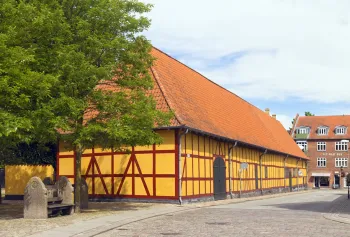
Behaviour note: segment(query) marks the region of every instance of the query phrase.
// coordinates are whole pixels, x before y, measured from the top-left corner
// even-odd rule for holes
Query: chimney
[[[267,107],[265,110],[265,114],[266,112],[269,116],[270,111],[269,107],[268,109]]]
[[[275,120],[276,118],[276,114],[272,114],[272,116]]]

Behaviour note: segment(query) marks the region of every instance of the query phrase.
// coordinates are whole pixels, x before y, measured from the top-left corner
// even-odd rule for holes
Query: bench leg
[[[62,210],[62,215],[70,215],[74,213],[74,211],[73,207],[68,208]]]

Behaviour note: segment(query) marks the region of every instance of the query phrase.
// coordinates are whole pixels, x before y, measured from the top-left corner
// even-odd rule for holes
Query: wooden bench
[[[44,185],[47,190],[47,203],[48,215],[51,216],[57,216],[58,214],[65,215],[69,215],[73,213],[73,209],[75,205],[72,203],[62,203],[63,199],[63,195],[62,190],[58,188],[58,185]]]

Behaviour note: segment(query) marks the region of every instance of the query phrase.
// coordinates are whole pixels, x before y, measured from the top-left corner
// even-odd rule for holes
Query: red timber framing
[[[81,176],[87,180],[88,185],[91,185],[91,190],[89,187],[89,197],[95,199],[95,198],[110,199],[121,199],[125,198],[146,199],[173,200],[177,200],[179,191],[178,188],[178,145],[177,132],[173,132],[175,142],[173,145],[174,149],[162,149],[154,145],[149,149],[142,150],[140,147],[136,150],[133,146],[130,154],[112,151],[106,152],[97,151],[93,148],[82,155],[82,159],[88,159],[88,164]],[[166,173],[159,171],[160,165],[157,166],[157,160],[162,159],[162,154],[173,157],[174,163],[168,164],[170,166],[174,165],[174,172]],[[172,195],[157,195],[158,191],[163,187],[156,184],[159,178],[173,183],[174,190]],[[63,173],[59,173],[60,169],[60,164],[65,159],[70,159],[74,160],[74,167],[75,165],[76,154],[62,156],[58,150],[57,157],[57,177],[62,176],[69,178],[74,179],[76,173],[70,175]],[[110,162],[109,172],[104,172],[98,159],[100,157],[108,157],[108,162]],[[116,171],[116,167],[122,156],[127,158],[122,168],[124,172]],[[125,180],[129,180],[130,194],[123,193],[124,186],[128,182]],[[148,164],[143,161],[143,165],[139,162],[146,155],[150,157]],[[142,191],[142,196],[136,192],[137,189]],[[96,185],[100,185],[98,192]],[[140,180],[137,185],[136,179]]]
[[[181,172],[182,199],[188,199],[213,196],[213,160],[217,157],[221,157],[225,160],[226,168],[227,194],[229,194],[229,177],[228,173],[229,165],[229,156],[228,152],[230,144],[226,142],[217,140],[216,138],[193,133],[188,133],[182,141],[182,146],[181,157],[183,160],[183,166]],[[234,187],[234,183],[238,183],[239,179],[237,175],[233,175],[238,171],[242,159],[254,161],[256,162],[251,162],[243,161],[249,164],[252,168],[247,170],[247,174],[241,179],[245,183],[243,193],[258,191],[260,190],[260,174],[259,163],[257,157],[261,152],[257,150],[244,148],[238,146],[233,149],[232,160],[232,187]],[[277,178],[277,168],[281,169],[280,172],[284,174],[284,168],[295,169],[297,166],[282,166],[270,164],[264,164],[264,161],[262,167],[263,171],[262,176],[263,185],[262,190],[268,190],[281,188],[285,188],[284,181],[288,177],[283,177]],[[255,182],[256,180],[254,167],[257,166],[259,178],[258,177],[259,188],[256,188]],[[272,168],[274,174],[269,173],[269,177],[265,177],[264,172],[265,167]],[[273,183],[273,187],[267,187],[263,184],[268,181]],[[238,194],[239,190],[233,188],[231,193]],[[202,150],[200,152],[200,138],[203,144]],[[194,171],[198,166],[198,174]],[[306,183],[299,183],[300,186]],[[204,166],[199,164],[203,162]],[[298,168],[304,168],[302,165]],[[196,187],[196,181],[199,187]],[[293,187],[297,187],[296,185],[292,185]],[[239,157],[241,159],[235,159]]]

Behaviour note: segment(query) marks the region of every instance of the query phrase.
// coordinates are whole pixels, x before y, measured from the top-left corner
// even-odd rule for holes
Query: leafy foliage
[[[305,111],[305,116],[315,116],[315,114],[310,113],[312,112],[307,111],[306,113]]]
[[[119,150],[126,146],[160,143],[162,138],[153,130],[155,125],[168,126],[172,113],[158,111],[154,100],[148,91],[154,86],[149,71],[154,59],[150,54],[151,44],[141,33],[150,26],[150,20],[141,15],[150,11],[153,6],[132,0],[0,0],[0,138],[6,137],[12,144],[36,142],[42,143],[53,142],[58,138],[72,144],[77,156],[76,197],[79,203],[80,163],[81,155],[85,149],[97,145]]]
[[[32,165],[43,164],[51,164],[55,169],[56,163],[56,144],[50,143],[44,145],[37,143],[29,143],[31,144],[23,143],[18,144],[15,146],[6,146],[0,143],[0,167],[4,167],[6,165],[15,165],[28,164]]]

